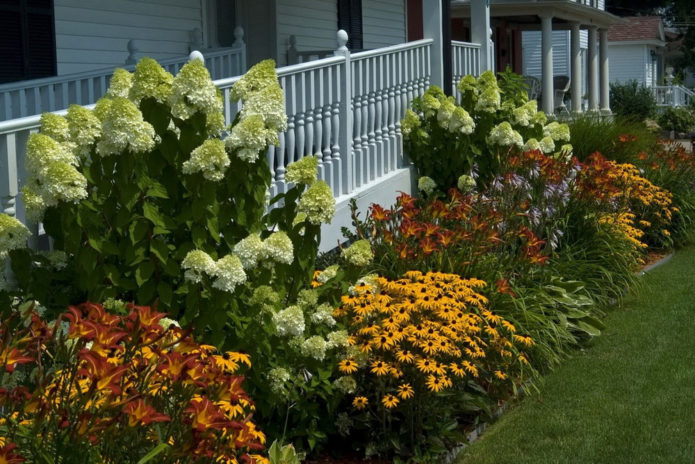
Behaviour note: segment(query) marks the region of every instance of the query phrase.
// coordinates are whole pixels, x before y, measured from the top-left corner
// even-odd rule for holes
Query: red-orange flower
[[[0,447],[0,464],[19,464],[24,462],[25,459],[13,451],[18,447],[14,443],[10,443]]]
[[[169,416],[158,412],[151,406],[145,403],[144,399],[137,399],[127,403],[122,410],[128,417],[128,426],[133,427],[140,424],[145,425],[155,422],[166,422],[171,420]]]
[[[217,429],[219,430],[229,425],[229,421],[227,421],[223,414],[217,406],[208,399],[204,397],[198,397],[191,400],[189,407],[184,411],[192,416],[192,427],[201,431],[211,428]]]
[[[13,373],[17,364],[24,364],[36,361],[35,360],[34,357],[29,356],[25,353],[22,353],[18,348],[13,348],[5,347],[1,353],[0,351],[0,360],[4,365],[5,370],[9,373]]]

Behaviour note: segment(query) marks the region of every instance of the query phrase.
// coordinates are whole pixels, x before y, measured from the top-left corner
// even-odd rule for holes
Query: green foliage
[[[643,121],[636,121],[628,118],[616,117],[611,121],[605,119],[588,116],[583,116],[568,123],[571,135],[571,142],[573,149],[573,155],[582,161],[586,160],[590,155],[597,151],[605,155],[611,160],[634,163],[638,153],[643,152],[647,153],[653,150],[657,143],[657,135],[646,127]]]
[[[274,441],[268,450],[268,456],[271,464],[300,464],[300,460],[293,446],[290,444],[283,446],[280,445],[278,441]]]
[[[469,175],[476,170],[479,180],[485,185],[495,176],[503,159],[512,153],[522,149],[539,149],[546,153],[560,152],[562,143],[569,142],[569,133],[564,125],[553,123],[546,125],[546,115],[537,111],[537,101],[528,101],[524,85],[520,77],[508,71],[500,75],[499,82],[491,71],[487,71],[477,79],[472,76],[465,76],[457,86],[461,96],[458,102],[452,97],[446,97],[439,87],[430,87],[422,97],[415,98],[402,123],[405,150],[415,166],[419,175],[431,178],[440,190],[444,191],[457,185],[457,181],[461,175]]]
[[[663,129],[676,132],[677,133],[688,133],[692,132],[695,125],[695,116],[692,111],[692,110],[686,107],[668,107],[658,116],[657,120],[659,124]]]
[[[656,110],[656,104],[651,89],[639,84],[636,80],[632,80],[625,83],[611,83],[610,88],[610,96],[611,108],[614,114],[624,117],[632,118],[640,121],[653,116]]]

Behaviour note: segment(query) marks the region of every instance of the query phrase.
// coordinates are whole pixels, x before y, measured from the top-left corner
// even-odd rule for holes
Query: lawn
[[[624,301],[624,307],[611,312],[606,319],[607,330],[592,346],[578,352],[547,377],[539,394],[526,398],[502,416],[481,438],[458,457],[457,464],[510,463],[691,463],[695,456],[695,303],[695,248],[691,247],[678,252],[671,261],[645,274],[645,284]]]

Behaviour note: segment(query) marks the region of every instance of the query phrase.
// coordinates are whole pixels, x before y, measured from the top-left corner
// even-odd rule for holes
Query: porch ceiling
[[[490,17],[495,18],[509,18],[522,27],[529,29],[540,29],[540,16],[553,16],[553,29],[569,28],[570,24],[574,22],[580,23],[583,27],[594,26],[601,28],[607,28],[613,24],[618,24],[626,22],[623,18],[618,17],[603,10],[578,3],[573,0],[539,0],[531,2],[523,2],[511,0],[491,0],[490,5]],[[470,18],[470,0],[451,0],[451,11],[452,17]]]

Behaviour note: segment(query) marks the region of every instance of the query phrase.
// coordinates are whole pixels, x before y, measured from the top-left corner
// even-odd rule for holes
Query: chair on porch
[[[569,115],[569,111],[567,107],[564,102],[565,93],[566,94],[570,87],[570,78],[567,76],[554,76],[553,80],[554,98],[554,108],[556,112],[563,113],[563,112]]]
[[[541,90],[541,82],[537,77],[527,75],[522,77],[522,79],[529,89],[527,91],[529,100],[538,100],[540,96]]]

